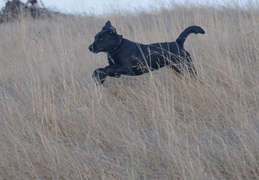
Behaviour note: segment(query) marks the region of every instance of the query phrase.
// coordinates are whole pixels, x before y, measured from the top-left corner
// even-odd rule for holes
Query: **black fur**
[[[199,33],[204,34],[205,32],[201,27],[197,26],[191,26],[185,29],[180,35],[175,42],[171,42],[157,43],[146,45],[130,41],[117,34],[116,30],[111,24],[108,20],[105,25],[101,31],[96,35],[93,44],[89,45],[89,50],[95,53],[102,52],[106,52],[108,55],[108,61],[109,65],[103,68],[96,69],[93,74],[93,78],[95,78],[98,82],[102,84],[107,76],[116,77],[120,77],[120,75],[124,75],[135,76],[143,74],[166,66],[170,67],[180,74],[182,71],[187,70],[191,77],[195,77],[197,73],[194,67],[189,53],[183,47],[185,40],[190,33]]]

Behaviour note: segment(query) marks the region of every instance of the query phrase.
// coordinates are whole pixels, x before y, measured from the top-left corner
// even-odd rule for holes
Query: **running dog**
[[[99,84],[102,84],[107,76],[114,77],[120,77],[120,75],[138,76],[163,67],[167,66],[175,70],[178,74],[182,74],[183,72],[187,72],[191,77],[195,78],[197,74],[196,70],[192,63],[192,60],[189,53],[185,50],[183,46],[185,41],[187,37],[190,33],[196,33],[204,34],[205,32],[201,27],[197,26],[191,26],[185,29],[176,40],[175,42],[171,42],[157,43],[147,45],[130,41],[130,40],[123,38],[122,35],[117,34],[116,29],[112,26],[110,21],[107,21],[105,25],[100,32],[96,34],[94,42],[89,46],[89,50],[94,53],[104,52],[107,53],[109,65],[103,68],[96,69],[93,73],[93,78],[96,79]]]

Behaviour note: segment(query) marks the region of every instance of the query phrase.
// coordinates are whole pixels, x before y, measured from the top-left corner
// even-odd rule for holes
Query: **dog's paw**
[[[93,73],[92,77],[95,81],[97,85],[99,85],[103,84],[107,75],[103,72],[103,68],[98,68],[100,69],[96,69]]]

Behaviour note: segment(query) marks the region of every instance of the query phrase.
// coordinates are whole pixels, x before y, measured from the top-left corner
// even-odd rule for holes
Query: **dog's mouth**
[[[102,51],[103,49],[104,48],[99,48],[101,49],[95,50],[92,52],[96,54]]]
[[[95,49],[94,45],[92,44],[91,44],[88,49],[92,52],[94,53],[98,53],[102,51],[103,49],[104,48]]]

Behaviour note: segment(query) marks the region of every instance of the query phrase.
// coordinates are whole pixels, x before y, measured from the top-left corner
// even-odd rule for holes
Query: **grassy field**
[[[57,17],[52,19],[32,20],[23,19],[19,22],[0,24],[0,175],[0,179],[57,179],[122,180],[145,179],[149,180],[170,179],[259,179],[259,30],[259,8],[251,6],[246,11],[237,7],[217,9],[206,7],[180,7],[170,10],[163,9],[152,13],[125,14],[121,13],[107,15],[106,17],[82,16]],[[197,69],[199,81],[194,81],[187,77],[179,77],[170,69],[165,68],[142,76],[135,77],[107,78],[103,86],[96,86],[90,75],[95,69],[107,65],[106,54],[91,54],[87,48],[92,43],[94,36],[102,27],[106,20],[110,20],[120,34],[133,41],[146,43],[174,41],[185,28],[191,25],[200,25],[207,33],[203,35],[190,35],[185,43],[185,47],[190,53]]]

